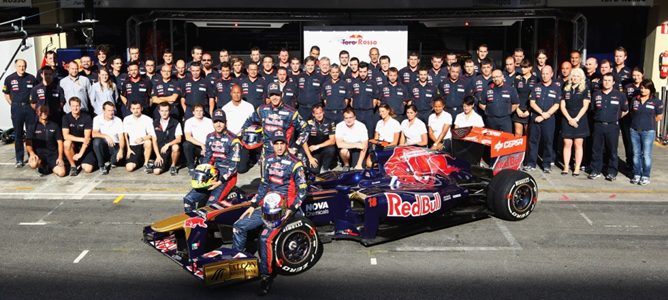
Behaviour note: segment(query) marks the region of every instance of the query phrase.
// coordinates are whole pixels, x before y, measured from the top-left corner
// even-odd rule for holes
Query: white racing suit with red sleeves
[[[238,220],[234,225],[233,234],[233,248],[238,251],[243,251],[245,247],[247,238],[247,232],[257,228],[263,226],[261,205],[265,195],[270,192],[279,193],[282,197],[286,209],[290,211],[290,215],[293,215],[299,211],[302,202],[305,198],[307,193],[307,186],[304,168],[301,162],[294,156],[287,153],[281,156],[274,154],[267,156],[263,164],[263,177],[257,194],[251,201],[251,206],[256,208],[252,215],[249,217]],[[281,228],[268,228],[265,226],[262,230],[260,237],[259,253],[260,261],[260,273],[264,275],[270,275],[273,273],[272,266],[273,257],[272,248],[272,244]]]
[[[192,189],[184,198],[184,206],[185,212],[189,212],[203,205],[204,200],[207,200],[206,205],[220,206],[220,208],[227,207],[237,203],[229,203],[225,198],[237,182],[237,165],[240,159],[240,143],[236,136],[226,130],[221,133],[213,132],[207,135],[205,143],[205,154],[202,161],[215,167],[218,172],[218,179],[223,183],[212,191],[205,189]]]

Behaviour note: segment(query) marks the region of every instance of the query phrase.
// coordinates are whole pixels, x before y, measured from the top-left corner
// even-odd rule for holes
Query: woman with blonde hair
[[[574,68],[571,73],[570,80],[564,85],[560,107],[563,117],[561,124],[563,143],[563,158],[564,162],[562,175],[567,175],[569,171],[572,151],[572,146],[575,145],[575,162],[572,175],[577,177],[579,174],[583,156],[583,142],[585,137],[589,136],[590,132],[587,117],[587,111],[591,101],[590,90],[586,83],[584,71],[579,68]]]
[[[109,71],[105,68],[98,69],[98,82],[94,83],[89,93],[90,93],[89,98],[95,115],[103,115],[103,104],[107,102],[111,102],[114,104],[116,104],[118,97],[118,91],[116,85],[113,80],[110,79]]]

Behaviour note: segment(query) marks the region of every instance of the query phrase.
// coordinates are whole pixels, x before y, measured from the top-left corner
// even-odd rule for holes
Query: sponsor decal
[[[303,226],[303,222],[300,220],[301,221],[294,222],[289,224],[285,226],[283,230],[284,232],[287,231],[297,228],[301,226]]]
[[[185,228],[189,228],[193,229],[197,227],[208,228],[208,226],[206,223],[205,219],[204,219],[200,217],[192,217],[194,218],[190,218],[185,221],[183,227]]]
[[[219,250],[213,250],[213,251],[205,253],[201,256],[204,257],[209,258],[213,258],[220,255],[224,255],[222,254],[224,253]]]
[[[308,216],[324,215],[329,214],[329,210],[328,203],[325,201],[321,201],[323,202],[319,202],[309,203],[305,205],[305,215]]]
[[[442,202],[440,194],[436,193],[430,194],[419,194],[415,195],[415,201],[413,202],[403,200],[400,195],[393,193],[384,193],[387,199],[388,207],[387,216],[394,217],[419,217],[433,213],[441,209]]]
[[[497,152],[502,150],[505,149],[513,148],[514,147],[523,145],[524,140],[523,138],[519,138],[519,139],[510,140],[503,142],[499,141],[496,143],[494,147]]]
[[[519,185],[530,182],[530,178],[526,177],[528,178],[526,178],[519,180],[515,181],[515,185]]]

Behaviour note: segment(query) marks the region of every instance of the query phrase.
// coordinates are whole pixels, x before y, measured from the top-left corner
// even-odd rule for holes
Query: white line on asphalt
[[[572,205],[585,220],[590,226],[593,226],[593,221],[588,217],[574,204],[572,204]]]
[[[46,223],[48,222],[40,221],[38,222],[20,222],[19,225],[26,226],[40,226],[48,224]]]
[[[578,213],[585,219],[590,226],[594,225],[593,224],[592,220],[586,216],[583,212]]]
[[[460,246],[458,247],[397,247],[394,251],[401,252],[457,252],[488,251],[515,251],[522,250],[522,247],[517,246],[511,247],[497,247],[475,246]]]
[[[44,221],[45,218],[49,216],[58,208],[64,204],[64,201],[61,201],[56,207],[51,210],[37,221],[38,222],[23,222],[19,223],[19,225],[36,226],[42,225],[46,225],[48,223]]]
[[[604,227],[609,228],[639,228],[639,226],[637,225],[604,225]]]
[[[90,250],[83,250],[79,255],[73,262],[74,264],[78,264],[86,255],[89,251]]]
[[[377,259],[375,258],[370,258],[370,264],[373,265],[377,265]]]
[[[510,231],[501,220],[496,219],[495,222],[497,226],[511,246],[510,248],[520,248],[517,250],[521,250],[522,248]]]

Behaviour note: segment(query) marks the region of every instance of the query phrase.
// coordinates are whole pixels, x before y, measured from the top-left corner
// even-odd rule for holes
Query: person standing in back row
[[[11,118],[16,137],[14,146],[15,150],[16,163],[15,165],[17,169],[25,165],[24,158],[25,153],[23,135],[24,137],[24,125],[32,124],[35,119],[35,112],[31,109],[30,102],[30,93],[34,86],[38,84],[36,78],[32,75],[26,72],[26,61],[22,59],[16,59],[15,64],[16,72],[6,77],[3,87],[3,91],[5,99],[11,108]]]
[[[590,179],[595,179],[601,176],[601,172],[603,165],[603,159],[604,149],[610,153],[608,163],[608,171],[605,180],[612,181],[616,180],[618,161],[617,149],[618,150],[619,129],[618,120],[628,113],[628,107],[625,94],[614,88],[614,77],[612,73],[605,73],[602,78],[602,89],[593,93],[593,114],[594,122],[592,152],[591,171],[588,177]]]

